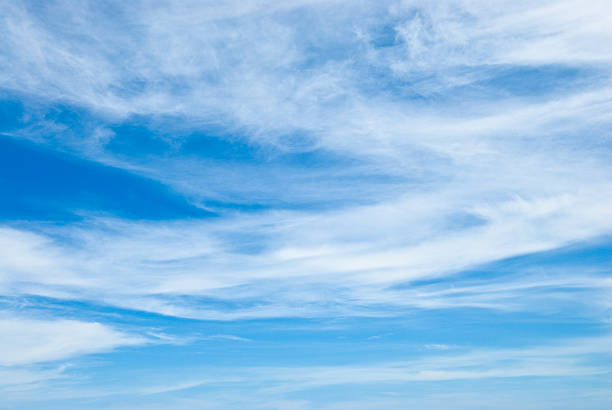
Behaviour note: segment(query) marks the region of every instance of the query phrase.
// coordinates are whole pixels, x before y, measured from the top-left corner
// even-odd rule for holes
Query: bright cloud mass
[[[610,409],[612,397],[612,3],[606,0],[478,1],[347,0],[95,1],[0,1],[0,409],[536,409]]]

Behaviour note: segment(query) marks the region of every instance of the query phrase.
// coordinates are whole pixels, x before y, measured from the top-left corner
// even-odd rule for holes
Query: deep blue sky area
[[[124,170],[79,158],[63,152],[58,152],[44,146],[40,147],[28,141],[22,141],[0,136],[0,188],[5,196],[0,206],[0,219],[63,221],[78,219],[82,213],[89,213],[134,219],[169,219],[211,216],[210,212],[199,209],[191,204],[183,197],[159,182],[142,177]]]
[[[610,1],[514,1],[292,1],[146,2],[0,1],[0,410],[7,409],[517,409],[610,409],[612,401],[612,37]]]

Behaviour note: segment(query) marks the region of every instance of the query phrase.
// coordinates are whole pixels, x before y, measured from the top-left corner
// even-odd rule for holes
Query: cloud
[[[36,384],[64,377],[62,373],[66,367],[62,367],[50,370],[34,370],[11,366],[0,368],[0,388],[3,388],[17,386],[21,389],[33,388]]]
[[[213,335],[202,338],[199,340],[220,340],[237,341],[248,342],[253,341],[250,339],[233,335],[229,335],[219,334],[217,335]]]
[[[594,288],[605,285],[601,279],[576,274],[553,278],[522,277],[469,284],[456,283],[456,288],[445,290],[444,286],[389,288],[395,285],[433,278],[447,278],[469,268],[506,258],[550,250],[608,233],[612,216],[605,205],[609,193],[602,189],[584,196],[565,196],[533,200],[518,198],[495,205],[479,206],[468,213],[478,217],[451,229],[435,229],[444,222],[443,215],[453,216],[453,209],[427,208],[428,198],[424,198],[419,212],[413,200],[325,213],[274,212],[197,222],[132,222],[110,219],[90,219],[78,225],[56,227],[37,233],[5,228],[13,250],[4,263],[4,290],[11,294],[36,294],[53,297],[81,299],[176,316],[220,319],[295,316],[318,316],[339,309],[346,314],[362,314],[382,303],[392,306],[441,307],[475,306],[497,308],[517,307],[513,294],[528,289],[543,289],[574,284]],[[258,249],[244,251],[242,239],[245,232],[257,239]]]
[[[278,399],[289,393],[339,385],[353,386],[358,385],[400,385],[406,388],[413,383],[428,383],[455,380],[478,380],[482,383],[488,379],[506,379],[564,377],[569,378],[605,374],[608,370],[598,359],[607,358],[612,352],[609,335],[596,337],[560,340],[553,344],[516,348],[483,348],[446,350],[438,345],[424,356],[404,361],[378,362],[362,365],[296,366],[261,366],[215,367],[215,377],[198,378],[184,374],[170,383],[162,384],[138,385],[113,391],[104,391],[97,394],[112,395],[138,394],[145,396],[191,389],[196,397],[212,399],[219,393],[222,398],[228,392],[249,391],[250,395],[266,400]],[[203,395],[197,388],[208,385],[217,387],[212,393]],[[207,367],[195,370],[196,373],[206,373]],[[183,373],[194,373],[193,369],[183,369]]]
[[[484,2],[456,1],[434,6],[418,1],[363,2],[349,5],[344,2],[314,2],[289,2],[282,7],[265,2],[228,2],[232,7],[208,3],[140,5],[111,4],[106,12],[87,2],[76,6],[68,2],[37,10],[27,5],[6,5],[4,61],[9,61],[3,87],[48,99],[66,101],[124,119],[133,114],[174,116],[195,129],[215,125],[236,131],[245,129],[249,140],[290,150],[322,146],[343,151],[394,151],[407,143],[407,134],[421,140],[437,128],[445,131],[444,143],[458,131],[471,133],[474,126],[487,125],[486,131],[501,131],[508,125],[530,124],[512,120],[522,111],[544,122],[554,113],[540,111],[589,91],[609,95],[609,85],[602,87],[596,76],[574,97],[572,91],[552,94],[551,101],[527,101],[491,95],[470,105],[480,107],[481,114],[435,104],[430,111],[417,101],[390,97],[384,86],[395,83],[417,95],[441,94],[451,99],[458,85],[475,84],[493,92],[495,87],[480,85],[481,80],[491,78],[491,67],[560,64],[606,67],[612,57],[612,50],[604,48],[611,36],[602,19],[610,9],[606,1],[595,1],[587,8],[574,1],[544,2],[536,6],[529,2],[508,2],[494,10]],[[302,140],[288,137],[296,131],[308,136]]]
[[[141,345],[146,342],[143,338],[126,334],[99,323],[94,323],[72,320],[43,320],[18,317],[2,317],[0,321],[0,330],[3,336],[0,342],[0,349],[2,353],[0,357],[0,365],[7,366],[23,365],[68,359],[75,356],[94,353],[107,352],[119,347]]]

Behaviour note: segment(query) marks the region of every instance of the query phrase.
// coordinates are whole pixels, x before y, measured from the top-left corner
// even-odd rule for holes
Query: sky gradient
[[[341,0],[107,1],[0,1],[0,409],[608,409],[612,408],[612,5],[608,0],[479,1]]]

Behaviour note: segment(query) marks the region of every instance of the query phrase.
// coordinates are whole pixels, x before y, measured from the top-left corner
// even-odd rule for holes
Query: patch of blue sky
[[[0,120],[1,132],[5,133],[13,130],[20,127],[21,123],[20,119],[23,115],[23,107],[22,102],[18,99],[14,99],[2,98],[0,101]]]
[[[604,236],[586,241],[576,243],[548,251],[534,253],[512,257],[485,264],[458,272],[455,276],[454,281],[489,280],[520,276],[521,272],[528,274],[539,272],[553,276],[563,272],[569,272],[577,270],[586,271],[597,276],[605,276],[609,274],[612,261],[612,242],[610,236]],[[405,286],[436,284],[448,282],[450,280],[446,277],[408,282]],[[396,285],[394,287],[401,288],[405,285]]]
[[[27,142],[0,137],[0,186],[5,196],[0,205],[1,219],[62,221],[77,220],[85,214],[109,215],[134,219],[168,219],[196,217],[208,217],[211,213],[195,207],[178,194],[158,182],[144,178],[122,170],[91,162]]]

